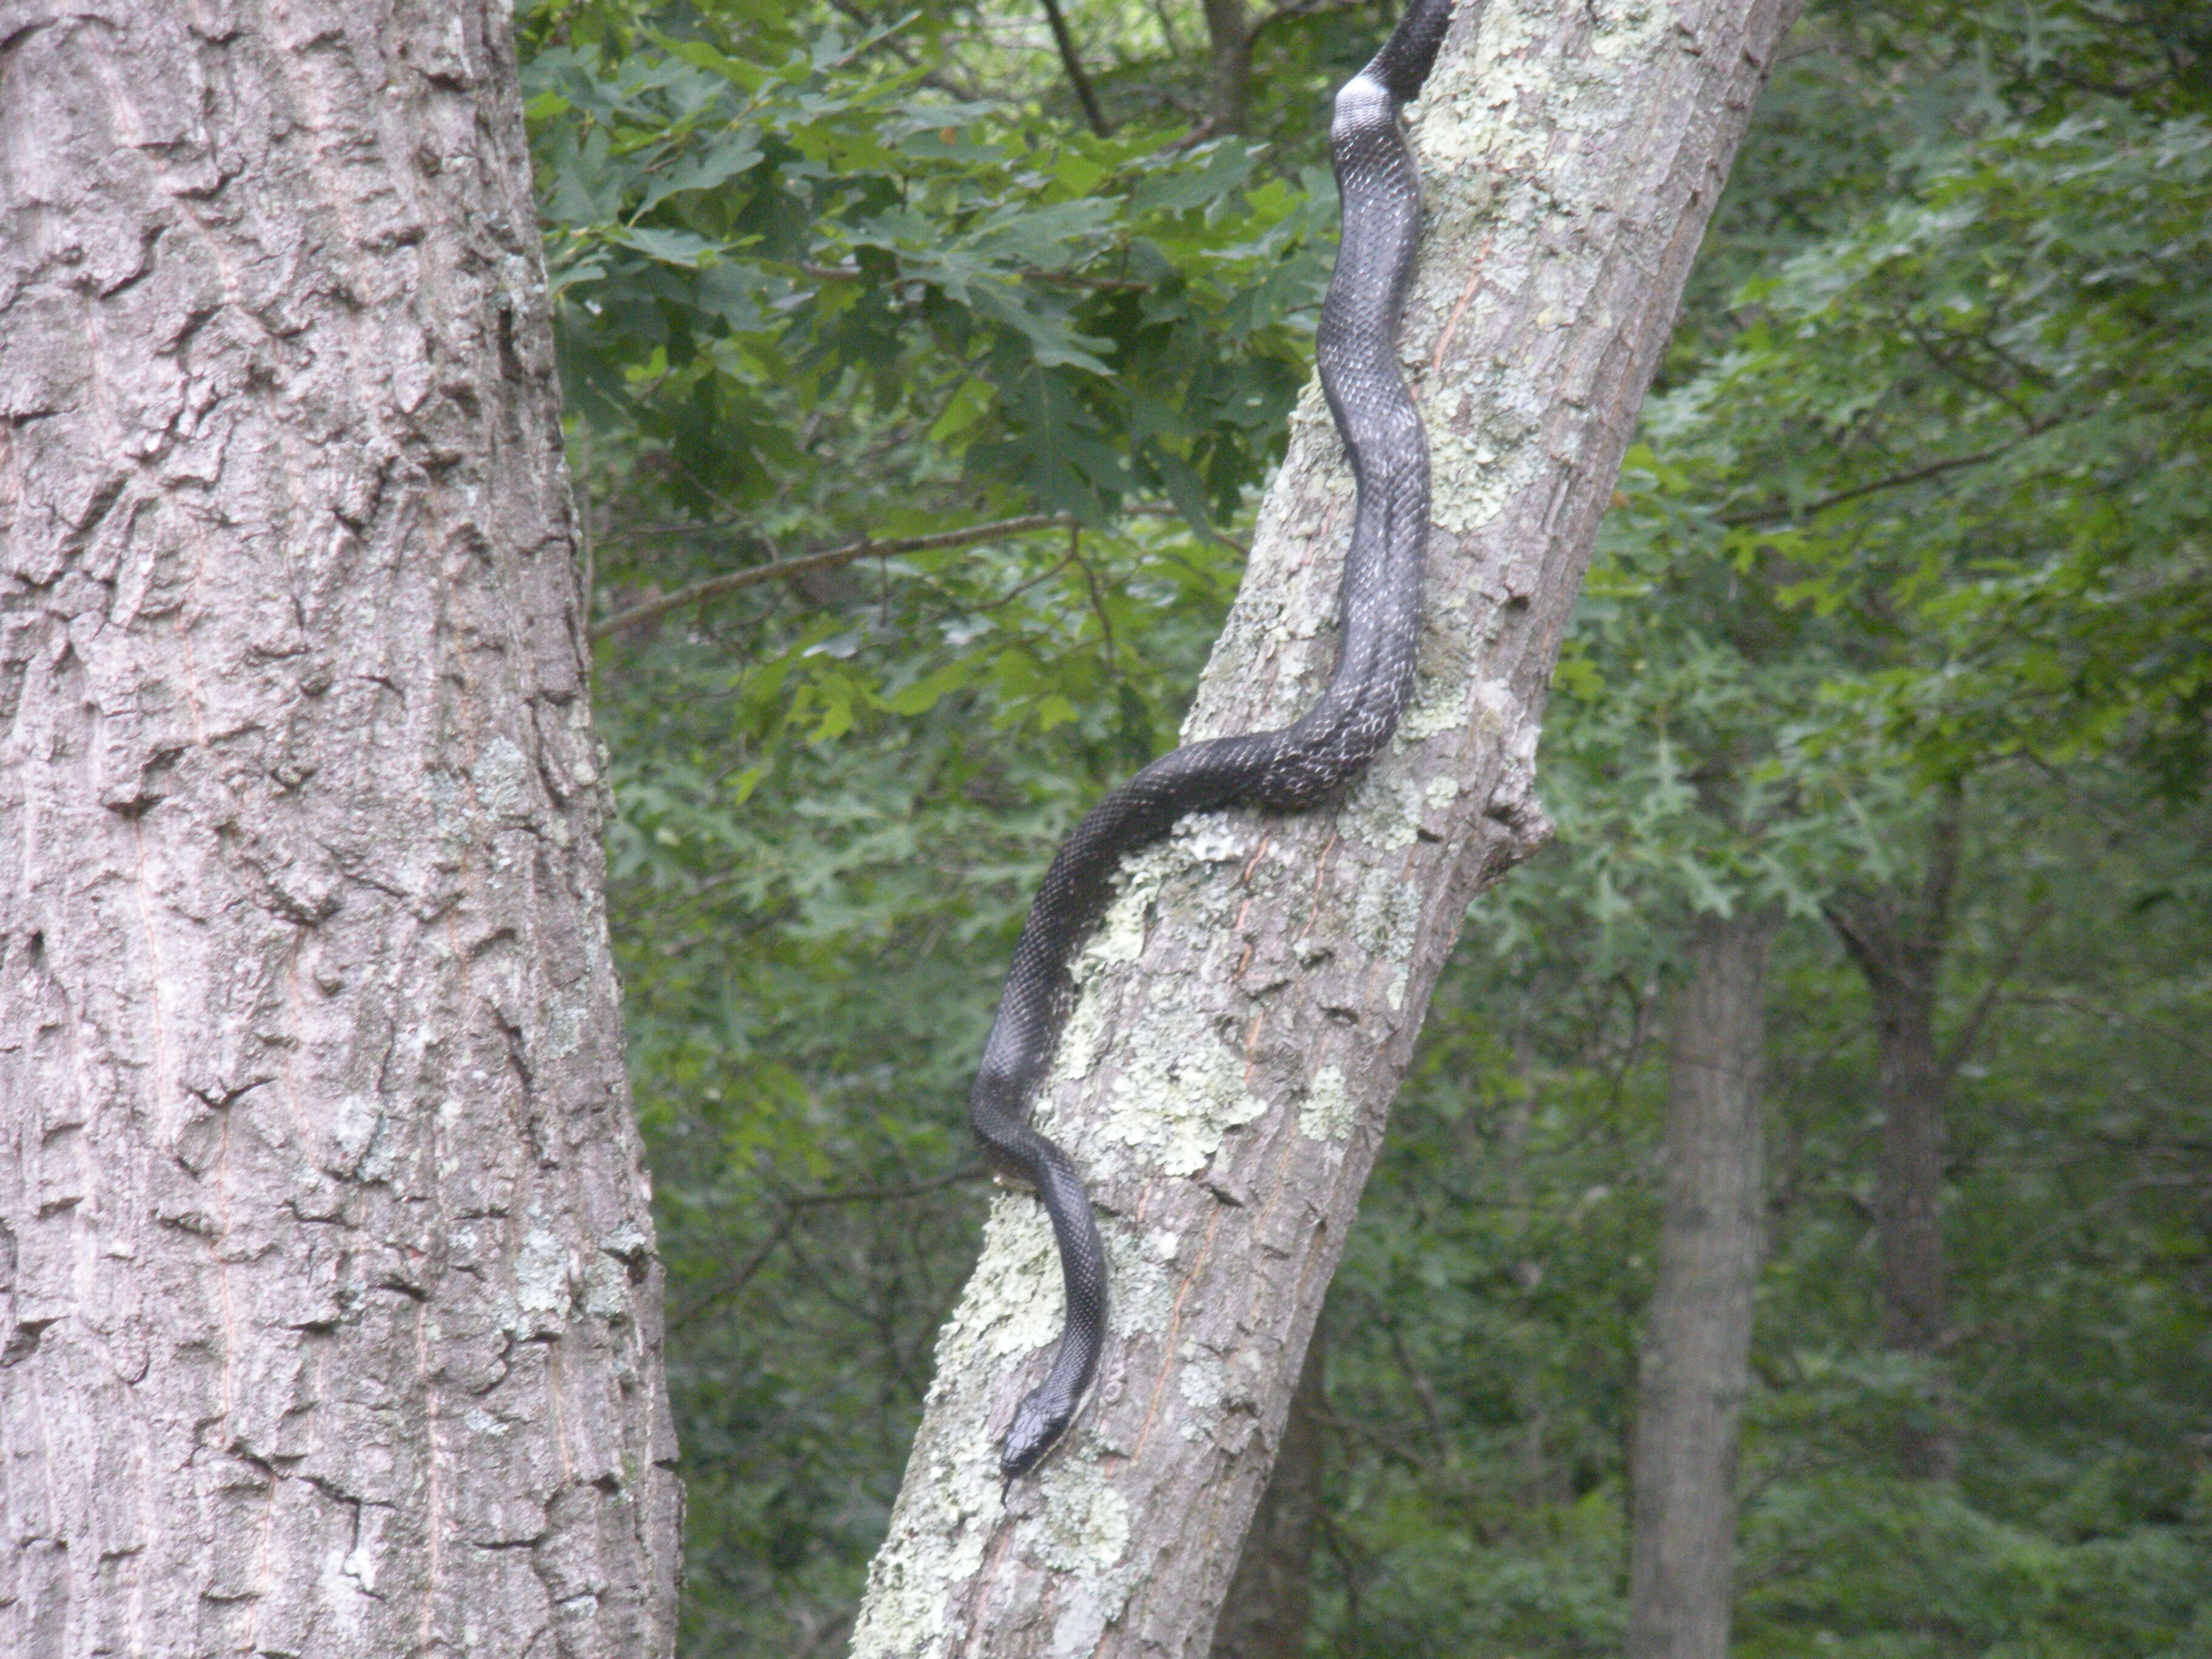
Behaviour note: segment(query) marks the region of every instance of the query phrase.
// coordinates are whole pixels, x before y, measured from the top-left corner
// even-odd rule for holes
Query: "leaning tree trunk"
[[[936,1381],[853,1639],[854,1656],[1202,1654],[1271,1460],[1301,1358],[1433,985],[1470,896],[1545,835],[1531,781],[1540,711],[1562,633],[1645,385],[1792,0],[1499,0],[1463,7],[1414,123],[1431,216],[1401,340],[1435,457],[1434,524],[1419,691],[1396,740],[1340,809],[1292,817],[1205,814],[1125,866],[1126,885],[1077,967],[1083,988],[1037,1117],[1091,1181],[1110,1262],[1113,1328],[1091,1402],[1041,1474],[1001,1488],[996,1442],[1018,1396],[1038,1379],[1060,1313],[1059,1278],[1042,1212],[1026,1194],[996,1201],[978,1269],[939,1342]],[[1190,738],[1284,725],[1304,708],[1332,668],[1336,584],[1352,518],[1352,483],[1318,395],[1308,395],[1262,514],[1249,574],[1185,730]]]
[[[588,715],[574,528],[505,0],[15,1],[0,14],[0,1650],[9,1655],[657,1656],[670,1647],[679,1500],[659,1364],[659,1281],[600,896],[602,782]]]
[[[1689,975],[1674,1007],[1663,1147],[1663,1206],[1657,1269],[1643,1352],[1632,1475],[1628,1659],[1726,1659],[1729,1644],[1739,1431],[1748,1383],[1753,1304],[1765,1236],[1762,1093],[1765,966],[1776,917],[1756,911],[1701,921],[1688,949]]]

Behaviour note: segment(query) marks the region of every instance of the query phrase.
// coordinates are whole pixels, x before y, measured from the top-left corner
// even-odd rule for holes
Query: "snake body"
[[[1073,990],[1072,957],[1103,909],[1120,858],[1163,836],[1182,815],[1239,805],[1294,811],[1322,803],[1341,791],[1389,739],[1413,693],[1429,505],[1428,454],[1419,413],[1395,362],[1395,337],[1419,228],[1419,177],[1399,117],[1425,81],[1451,13],[1452,0],[1413,0],[1382,52],[1338,93],[1329,139],[1343,212],[1340,250],[1323,306],[1316,345],[1322,386],[1356,479],[1356,520],[1341,580],[1340,656],[1332,680],[1313,709],[1286,728],[1187,744],[1146,767],[1086,813],[1053,860],[1021,932],[971,1097],[970,1125],[994,1166],[1036,1188],[1053,1224],[1066,1289],[1066,1327],[1047,1378],[1020,1401],[1001,1448],[1001,1472],[1012,1479],[1030,1470],[1066,1431],[1095,1372],[1105,1332],[1108,1288],[1105,1255],[1082,1181],[1066,1152],[1028,1124],[1028,1107],[1044,1079]]]

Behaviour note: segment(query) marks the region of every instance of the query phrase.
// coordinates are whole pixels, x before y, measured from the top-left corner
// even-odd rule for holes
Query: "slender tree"
[[[0,40],[0,1650],[9,1654],[660,1656],[672,1640],[679,1502],[659,1372],[659,1279],[600,900],[601,763],[588,714],[577,562],[507,6],[474,0],[203,7],[121,0],[95,8],[10,7]]]
[[[1743,910],[1700,921],[1686,951],[1687,978],[1674,1005],[1662,1154],[1664,1198],[1656,1275],[1647,1320],[1632,1471],[1631,1595],[1626,1650],[1632,1659],[1726,1659],[1729,1633],[1739,1430],[1748,1384],[1753,1301],[1764,1243],[1762,1065],[1766,958],[1777,918],[1771,910]]]
[[[1243,131],[1248,120],[1255,27],[1242,0],[1205,0],[1204,9],[1209,43],[1210,95],[1209,118],[1215,131]]]
[[[1958,869],[1963,800],[1955,789],[1943,799],[1929,828],[1928,856],[1917,885],[1838,897],[1828,908],[1829,918],[1870,993],[1877,1060],[1876,1090],[1883,1128],[1876,1168],[1875,1206],[1885,1348],[1923,1362],[1938,1378],[1924,1406],[1899,1425],[1895,1446],[1899,1473],[1913,1479],[1948,1480],[1956,1473],[1958,1428],[1939,1374],[1948,1336],[1948,1283],[1942,1215],[1946,1108],[1958,1054],[1947,1057],[1937,1043],[1936,1018],[1942,962],[1951,926]]]
[[[1431,989],[1469,896],[1543,838],[1531,767],[1547,681],[1601,513],[1702,229],[1791,8],[1778,0],[1697,0],[1672,9],[1510,0],[1462,13],[1416,121],[1432,225],[1401,342],[1426,412],[1437,477],[1420,692],[1395,746],[1339,810],[1282,820],[1242,813],[1205,817],[1127,866],[1127,884],[1078,969],[1084,986],[1038,1118],[1091,1180],[1113,1267],[1115,1326],[1091,1407],[1038,1478],[1001,1485],[995,1443],[1054,1329],[1058,1277],[1042,1214],[1026,1195],[1000,1200],[975,1279],[941,1337],[929,1407],[853,1639],[855,1656],[1187,1651],[1207,1640],[1279,1434],[1305,1346]],[[1192,738],[1279,725],[1297,713],[1331,664],[1333,601],[1352,486],[1317,398],[1307,400],[1262,516],[1249,574],[1185,731]]]

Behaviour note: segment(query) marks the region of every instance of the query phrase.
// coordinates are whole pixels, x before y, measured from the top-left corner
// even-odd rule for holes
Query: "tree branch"
[[[2022,923],[1994,969],[1977,1003],[1939,1060],[1939,1070],[1948,1084],[1972,1053],[1989,1018],[2003,997],[2004,988],[2019,966],[2030,940],[2051,915],[2052,907],[2048,902],[2039,905]]]
[[[954,548],[1048,528],[1066,528],[1076,522],[1069,514],[1031,514],[924,536],[884,540],[870,538],[841,547],[799,556],[720,575],[629,607],[590,629],[590,639],[601,641],[679,609],[711,600],[751,586],[813,572],[835,568],[866,558]]]
[[[1083,67],[1058,0],[1042,0],[1062,63],[1093,132],[1103,137],[1112,131],[1103,112],[1087,75]]]
[[[1156,288],[1154,283],[1139,279],[1096,276],[1030,266],[1015,267],[1014,274],[1026,280],[1045,284],[1096,291],[1149,293]],[[866,274],[857,266],[826,265],[800,261],[796,267],[808,276],[824,281],[862,281]]]
[[[981,1164],[969,1164],[935,1177],[900,1187],[855,1188],[836,1192],[787,1195],[778,1200],[783,1211],[768,1234],[737,1268],[688,1309],[671,1317],[667,1324],[672,1330],[684,1328],[703,1314],[739,1296],[781,1245],[789,1237],[801,1216],[809,1210],[854,1203],[890,1201],[921,1195],[969,1181],[981,1179],[988,1173]]]
[[[1432,415],[1441,500],[1476,481],[1474,434],[1482,434],[1496,507],[1430,531],[1423,656],[1450,667],[1431,681],[1347,811],[1213,813],[1132,864],[1100,931],[1137,942],[1084,975],[1063,1052],[1034,1103],[1034,1119],[1082,1172],[1115,1267],[1109,1333],[1089,1403],[1038,1479],[1003,1482],[997,1452],[1015,1405],[1042,1375],[1061,1282],[1032,1200],[1000,1198],[964,1300],[941,1332],[924,1419],[851,1641],[853,1659],[1036,1659],[1073,1639],[1095,1659],[1204,1650],[1292,1395],[1304,1350],[1437,974],[1473,895],[1545,839],[1531,766],[1544,690],[1644,388],[1663,349],[1713,194],[1792,7],[1787,0],[1682,0],[1673,13],[1697,53],[1656,30],[1617,54],[1594,52],[1595,22],[1581,0],[1516,5],[1508,27],[1473,52],[1484,9],[1463,0],[1419,112],[1419,140],[1434,158],[1509,149],[1509,167],[1432,167],[1426,185],[1435,226],[1408,289],[1399,350]],[[1190,742],[1267,728],[1306,704],[1329,673],[1353,489],[1338,434],[1317,420],[1297,422],[1262,511],[1244,586],[1182,729]],[[1492,299],[1460,307],[1479,279]]]
[[[1840,491],[1797,507],[1784,506],[1723,515],[1718,521],[1726,528],[1744,527],[1813,516],[1832,507],[1868,495],[1907,486],[1954,471],[1979,465],[2001,457],[2019,445],[2048,430],[2056,422],[2033,427],[2004,443],[1970,454],[1943,459],[1906,471]]]

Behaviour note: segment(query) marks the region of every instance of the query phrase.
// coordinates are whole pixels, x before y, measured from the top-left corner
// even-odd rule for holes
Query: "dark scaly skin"
[[[1049,1374],[1018,1406],[1001,1449],[1001,1470],[1011,1480],[1030,1471],[1067,1428],[1095,1372],[1106,1328],[1107,1261],[1082,1181],[1064,1151],[1028,1125],[1028,1106],[1043,1080],[1072,992],[1071,963],[1079,943],[1103,911],[1120,858],[1164,836],[1182,815],[1239,805],[1300,811],[1336,796],[1389,740],[1413,690],[1429,502],[1427,451],[1419,415],[1395,362],[1395,337],[1419,228],[1419,179],[1398,116],[1425,82],[1450,15],[1452,0],[1413,0],[1382,51],[1337,94],[1331,155],[1342,198],[1342,237],[1316,343],[1322,384],[1358,483],[1355,524],[1340,586],[1341,651],[1333,679],[1315,708],[1288,728],[1190,744],[1154,761],[1085,816],[1054,857],[1021,933],[971,1099],[970,1124],[996,1168],[1032,1183],[1049,1213],[1063,1269],[1067,1322]]]

